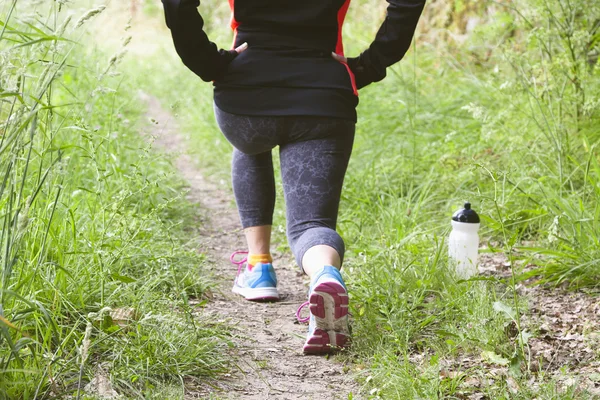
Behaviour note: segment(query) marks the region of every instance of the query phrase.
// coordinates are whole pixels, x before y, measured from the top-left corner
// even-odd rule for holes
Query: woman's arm
[[[211,81],[216,79],[224,72],[225,68],[238,54],[238,50],[219,50],[215,44],[211,42],[203,30],[204,22],[197,9],[200,4],[199,0],[162,0],[166,18],[166,23],[171,31],[176,51],[185,65],[204,81]]]
[[[386,68],[402,59],[409,48],[420,16],[425,4],[425,0],[387,0],[389,4],[385,20],[377,33],[376,38],[367,50],[358,57],[347,59],[348,65],[355,75],[357,88],[361,88],[371,83],[382,80],[386,75]]]

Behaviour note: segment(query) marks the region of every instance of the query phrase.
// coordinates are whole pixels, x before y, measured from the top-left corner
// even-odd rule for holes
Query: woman
[[[299,266],[311,279],[308,303],[310,307],[309,330],[304,347],[304,353],[321,354],[346,346],[348,342],[348,295],[340,270],[344,255],[344,242],[335,230],[342,185],[351,152],[354,137],[359,89],[386,77],[386,68],[401,59],[409,48],[425,0],[388,0],[387,16],[370,47],[357,58],[344,58],[341,29],[350,0],[228,0],[232,10],[231,27],[234,31],[234,50],[219,50],[203,31],[203,20],[198,12],[199,0],[162,0],[176,50],[185,65],[205,81],[213,81],[215,114],[220,129],[233,146],[232,176],[234,192],[248,247],[248,256],[240,264],[233,290],[248,300],[272,300],[278,298],[277,281],[270,253],[270,240],[275,191],[271,150],[279,145],[282,179],[285,193],[288,241]]]

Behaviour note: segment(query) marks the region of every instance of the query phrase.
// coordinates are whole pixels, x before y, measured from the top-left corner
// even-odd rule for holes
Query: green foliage
[[[152,387],[161,384],[181,385],[185,377],[211,377],[226,365],[216,349],[223,344],[215,330],[192,320],[187,299],[201,296],[209,284],[196,273],[204,258],[183,244],[183,231],[191,224],[191,207],[183,198],[182,182],[174,177],[169,161],[156,156],[138,135],[143,110],[132,98],[134,87],[121,77],[116,67],[124,54],[123,50],[110,58],[93,52],[86,53],[75,42],[89,20],[102,11],[102,7],[83,13],[77,22],[65,16],[69,11],[63,3],[19,8],[23,2],[10,1],[0,9],[0,172],[0,398],[23,399],[79,395],[96,374],[91,365],[104,365],[116,389],[140,398]],[[123,325],[113,321],[110,312],[131,308],[136,312]]]
[[[555,1],[515,2],[510,10],[519,29],[512,38],[503,41],[490,61],[496,64],[501,71],[489,80],[490,88],[495,91],[495,102],[506,105],[501,108],[470,104],[469,110],[480,123],[484,132],[495,134],[499,132],[519,138],[521,149],[510,147],[512,158],[503,166],[493,166],[502,176],[505,183],[504,190],[515,193],[514,200],[501,205],[503,209],[512,209],[510,225],[517,230],[517,237],[535,238],[536,248],[522,250],[545,255],[538,263],[542,267],[525,277],[540,275],[542,282],[568,283],[573,286],[597,286],[600,275],[599,230],[598,189],[600,182],[598,151],[599,134],[597,128],[600,117],[600,91],[598,58],[600,27],[600,5],[583,1]]]
[[[515,305],[512,318],[520,329],[520,314],[526,311],[514,290],[499,291],[498,285],[483,282],[479,290],[444,275],[444,257],[439,254],[450,213],[464,200],[471,200],[484,219],[481,236],[493,246],[504,248],[515,267],[514,276],[521,279],[537,276],[540,282],[569,283],[573,288],[583,286],[597,287],[600,275],[599,230],[600,179],[598,164],[599,88],[597,55],[600,8],[587,2],[514,2],[497,24],[480,28],[464,47],[478,50],[471,54],[455,49],[430,54],[425,43],[399,65],[376,89],[370,87],[362,90],[358,138],[346,184],[340,228],[354,253],[347,265],[353,290],[355,351],[370,361],[371,386],[381,398],[430,398],[456,395],[456,386],[437,385],[440,366],[426,359],[447,358],[466,353],[492,351],[508,361],[514,360],[527,369],[525,330],[514,341],[500,334],[506,313],[494,312],[495,296],[506,297],[505,303]],[[523,390],[516,398],[575,398],[592,396],[572,389],[562,392],[549,383],[536,390]],[[541,267],[522,275],[518,260],[532,262]],[[506,387],[490,385],[488,395],[496,399]],[[425,360],[415,364],[410,355],[426,353]],[[458,300],[469,293],[478,297],[462,302]],[[438,296],[426,296],[428,290]]]

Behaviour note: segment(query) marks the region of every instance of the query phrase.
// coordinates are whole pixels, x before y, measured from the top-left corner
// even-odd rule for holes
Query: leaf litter
[[[600,305],[598,293],[586,293],[579,291],[570,291],[562,287],[531,285],[527,282],[517,284],[516,290],[519,296],[527,301],[527,309],[522,313],[520,323],[522,331],[520,338],[526,345],[526,355],[530,361],[530,371],[524,371],[524,363],[519,363],[516,369],[511,370],[511,360],[492,351],[484,351],[479,356],[472,354],[460,354],[440,360],[440,379],[462,379],[457,398],[473,400],[489,399],[480,388],[501,382],[513,394],[519,393],[522,389],[517,378],[522,377],[524,372],[529,372],[524,380],[528,388],[534,390],[550,380],[555,380],[563,391],[574,387],[576,395],[583,393],[600,398]],[[511,265],[503,254],[480,254],[480,271],[483,276],[507,279],[511,277]],[[494,303],[494,310],[513,318],[517,315],[512,308],[501,302]],[[519,334],[516,324],[513,320],[506,328],[507,336],[515,341],[519,340]],[[417,363],[424,362],[424,357],[413,355],[412,360]]]

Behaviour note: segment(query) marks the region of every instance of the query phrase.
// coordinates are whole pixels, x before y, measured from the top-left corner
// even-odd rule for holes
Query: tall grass
[[[193,227],[192,208],[182,197],[182,182],[174,176],[171,164],[153,153],[150,144],[141,144],[139,133],[144,109],[136,100],[134,87],[122,77],[117,66],[124,53],[108,56],[77,44],[89,21],[104,9],[79,10],[74,4],[11,1],[0,4],[0,247],[0,398],[21,399],[83,396],[86,385],[104,375],[119,394],[143,399],[158,395],[164,385],[178,389],[178,397],[183,397],[184,383],[212,376],[227,367],[218,349],[222,344],[212,324],[192,318],[188,298],[201,296],[209,283],[197,273],[204,259],[184,243],[183,231]]]
[[[598,252],[600,211],[598,207],[600,181],[598,151],[600,136],[597,128],[600,115],[600,84],[598,78],[598,53],[600,49],[600,6],[583,1],[565,2],[534,1],[529,4],[528,14],[515,17],[523,24],[542,27],[527,34],[527,50],[535,55],[526,58],[513,51],[504,52],[514,75],[514,88],[508,88],[507,93],[516,91],[524,101],[515,105],[524,113],[532,131],[534,149],[539,151],[538,160],[539,172],[532,173],[533,185],[523,188],[530,198],[529,203],[546,212],[545,225],[542,232],[547,235],[544,248],[527,249],[546,256],[542,262],[542,267],[531,274],[540,276],[542,282],[566,283],[574,287],[588,286],[597,287],[600,276],[600,252]]]

